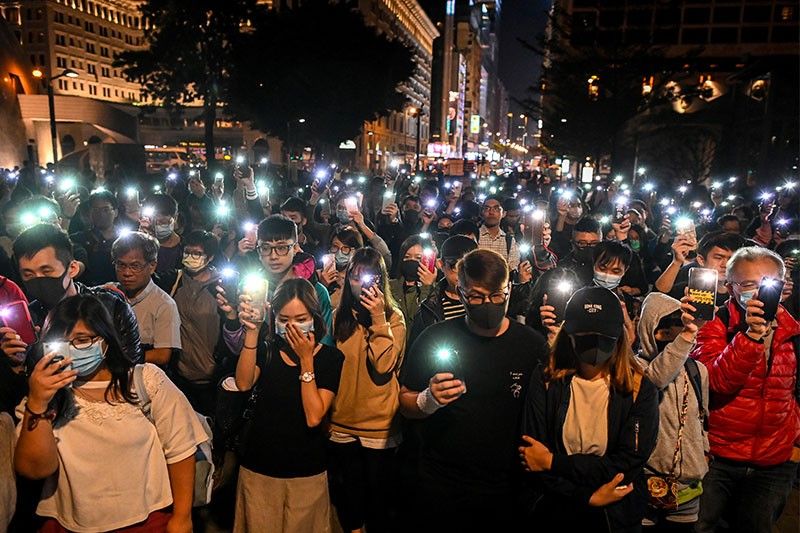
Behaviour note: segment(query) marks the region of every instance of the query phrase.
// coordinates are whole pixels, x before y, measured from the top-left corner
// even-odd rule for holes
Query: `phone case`
[[[10,303],[2,308],[2,322],[4,326],[14,329],[20,337],[22,341],[29,345],[35,344],[37,337],[33,326],[27,303],[22,300],[18,300]]]
[[[716,270],[703,268],[691,268],[689,272],[688,291],[691,301],[692,306],[696,308],[695,318],[708,321],[713,320],[715,313],[715,306],[717,290],[718,274]]]
[[[768,323],[775,319],[785,283],[784,281],[764,277],[762,280],[758,290],[757,298],[764,304],[763,309],[763,317]]]

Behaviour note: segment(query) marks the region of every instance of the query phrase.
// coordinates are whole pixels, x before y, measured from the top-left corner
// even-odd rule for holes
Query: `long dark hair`
[[[131,389],[131,375],[130,371],[134,365],[123,353],[120,341],[115,329],[111,316],[103,304],[94,295],[77,295],[62,300],[51,310],[46,319],[41,338],[45,341],[59,341],[65,339],[74,328],[78,321],[83,321],[86,326],[106,342],[107,348],[105,355],[105,363],[112,376],[111,381],[105,392],[105,399],[109,404],[121,398],[128,403],[136,403],[138,399]]]
[[[378,252],[371,248],[362,248],[356,250],[347,268],[343,285],[341,301],[336,316],[334,324],[334,337],[337,342],[344,342],[352,336],[359,323],[368,329],[372,324],[371,316],[363,310],[357,298],[353,296],[350,287],[350,280],[354,270],[361,270],[380,277],[379,285],[384,297],[384,310],[388,319],[392,314],[396,307],[389,285],[389,278],[384,260]]]

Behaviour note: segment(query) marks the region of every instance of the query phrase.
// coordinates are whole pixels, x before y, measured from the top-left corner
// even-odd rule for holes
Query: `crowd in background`
[[[404,531],[461,530],[714,531],[770,532],[783,511],[800,462],[800,321],[800,219],[797,183],[783,178],[767,183],[736,177],[702,184],[598,176],[590,184],[521,168],[450,177],[433,167],[418,175],[402,164],[377,177],[325,166],[293,180],[239,163],[223,170],[179,169],[141,180],[109,179],[29,166],[0,172],[0,450],[0,523],[14,531],[201,531],[209,520],[241,532]]]

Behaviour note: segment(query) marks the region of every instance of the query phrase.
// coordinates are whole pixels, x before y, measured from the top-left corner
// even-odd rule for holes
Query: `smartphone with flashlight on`
[[[344,203],[347,211],[351,216],[359,211],[358,206],[358,201],[357,197],[353,196],[349,196],[344,199]]]
[[[459,380],[463,381],[463,374],[459,352],[451,347],[443,347],[436,350],[435,355],[435,365],[436,373],[449,373],[453,374],[453,380]]]
[[[375,274],[368,274],[362,274],[360,278],[361,284],[361,295],[367,294],[370,289],[374,287],[379,286],[380,280],[380,276]]]
[[[432,217],[437,207],[437,203],[435,199],[428,199],[425,203],[424,209],[423,211],[426,217]]]
[[[335,264],[335,255],[333,254],[328,253],[328,254],[323,255],[321,260],[323,269],[326,269]]]
[[[694,222],[691,218],[685,217],[679,217],[675,223],[675,231],[677,236],[688,236],[691,242],[697,242],[696,228]]]
[[[227,300],[230,305],[235,307],[239,298],[239,292],[240,276],[239,272],[231,268],[223,268],[220,274],[220,278],[218,283],[224,292],[225,299]]]
[[[456,198],[460,198],[462,191],[462,186],[463,186],[461,181],[457,180],[453,182],[451,190],[454,197]]]
[[[245,238],[254,244],[257,242],[257,225],[252,222],[245,222],[242,227],[243,233]]]
[[[556,324],[560,324],[564,319],[567,304],[575,288],[571,282],[565,279],[557,279],[551,281],[546,292],[547,298],[547,305],[552,306],[554,310]]]
[[[214,185],[217,189],[218,188],[222,187],[224,183],[224,175],[221,173],[216,173],[214,179]]]
[[[391,189],[387,189],[383,194],[382,201],[382,210],[384,210],[390,205],[395,202],[395,194]]]
[[[784,280],[766,277],[763,277],[758,288],[757,299],[763,303],[763,317],[767,322],[771,322],[775,319],[783,290],[785,284]]]
[[[532,212],[530,219],[531,219],[530,227],[531,229],[531,242],[533,246],[539,246],[543,245],[543,232],[546,219],[546,212],[541,209],[537,209]]]
[[[264,320],[264,309],[268,302],[269,280],[266,279],[263,274],[257,273],[253,273],[244,277],[241,284],[240,293],[250,296],[250,304],[254,310],[252,318],[253,322],[259,323]]]
[[[21,340],[30,346],[36,342],[37,337],[29,311],[27,302],[20,300],[16,300],[0,308],[0,318],[4,326],[13,329],[17,334]]]
[[[425,247],[423,250],[423,255],[422,260],[419,262],[424,266],[431,272],[435,272],[437,255],[435,249],[430,247]]]
[[[627,201],[616,201],[615,205],[614,224],[621,224],[623,223],[629,207]]]
[[[689,271],[688,284],[688,293],[690,297],[692,306],[696,309],[695,318],[707,321],[713,320],[715,315],[715,305],[717,293],[718,275],[717,271],[713,269],[701,268],[691,268]]]

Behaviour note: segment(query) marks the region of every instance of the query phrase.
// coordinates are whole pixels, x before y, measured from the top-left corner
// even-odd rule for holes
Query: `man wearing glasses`
[[[483,225],[481,226],[478,244],[479,248],[491,250],[497,253],[507,261],[510,270],[516,270],[520,262],[518,245],[513,235],[507,234],[500,228],[500,224],[504,216],[504,210],[502,206],[502,199],[498,196],[490,195],[483,201],[482,211]]]
[[[773,251],[758,247],[744,247],[735,252],[728,262],[726,280],[731,298],[697,334],[697,346],[692,356],[708,368],[710,394],[709,439],[711,460],[709,471],[703,480],[699,519],[695,527],[698,533],[714,532],[723,515],[729,513],[728,521],[740,531],[767,533],[771,531],[787,500],[800,460],[800,411],[798,407],[796,382],[800,324],[780,304],[773,320],[764,318],[768,300],[775,302],[786,269],[782,258]]]
[[[158,264],[159,244],[157,240],[148,234],[140,232],[132,232],[117,239],[112,246],[112,256],[119,287],[125,294],[137,318],[142,347],[145,353],[145,361],[162,366],[168,365],[174,351],[181,349],[180,318],[176,304],[170,296],[156,285],[152,278]]]
[[[521,472],[515,453],[518,437],[518,425],[527,387],[534,368],[547,354],[546,342],[540,334],[507,318],[506,314],[511,288],[508,265],[496,252],[478,249],[466,254],[457,267],[457,294],[467,313],[463,319],[445,320],[426,329],[411,346],[401,373],[400,410],[409,419],[421,419],[422,448],[420,452],[418,481],[403,492],[415,494],[410,529],[465,528],[469,530],[501,531],[511,528],[519,513],[516,506],[520,492],[518,476]]]
[[[116,279],[111,257],[111,247],[117,236],[117,229],[114,224],[117,214],[117,201],[113,193],[104,190],[91,192],[89,198],[91,229],[73,234],[70,238],[74,244],[76,256],[86,257],[86,268],[79,278],[81,282],[91,285],[97,285],[110,282]]]
[[[258,240],[255,253],[260,261],[259,266],[250,253],[239,262],[239,269],[243,274],[260,266],[269,283],[268,301],[280,284],[287,280],[299,277],[296,273],[294,267],[295,256],[302,251],[298,243],[297,226],[292,220],[282,215],[275,214],[268,217],[259,224],[257,231]],[[229,317],[223,329],[223,333],[227,346],[234,353],[239,353],[243,344],[244,329],[235,317],[237,303],[229,302],[220,296],[218,300],[221,309]],[[320,282],[313,282],[320,304],[321,311],[328,333],[332,331],[332,307],[328,291]],[[332,346],[336,346],[329,333],[320,342]]]

